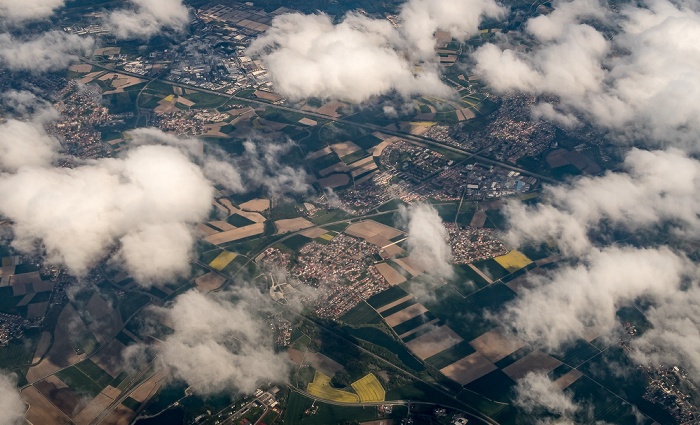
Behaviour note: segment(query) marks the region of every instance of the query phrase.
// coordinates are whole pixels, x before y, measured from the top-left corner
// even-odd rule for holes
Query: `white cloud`
[[[19,23],[25,21],[44,19],[52,15],[56,9],[63,7],[66,1],[62,0],[25,0],[21,1],[13,0],[0,0],[0,18],[4,19],[12,23]]]
[[[136,10],[129,10],[125,9],[112,12],[106,17],[106,23],[118,38],[126,39],[139,38],[148,38],[160,32],[164,28],[170,28],[177,31],[184,30],[190,19],[189,12],[186,6],[182,4],[182,0],[130,0]]]
[[[517,331],[518,336],[536,345],[556,350],[564,344],[585,336],[588,329],[608,334],[618,327],[616,313],[619,308],[643,296],[655,298],[663,297],[666,293],[679,290],[687,277],[698,271],[689,261],[666,248],[651,249],[611,247],[592,251],[581,257],[578,264],[558,269],[548,276],[529,278],[536,286],[530,290],[524,290],[516,300],[507,305],[500,318],[504,323]]]
[[[162,146],[140,146],[129,151],[124,158],[95,160],[73,168],[23,167],[13,174],[0,174],[1,213],[13,221],[14,246],[24,252],[33,252],[40,246],[45,253],[49,262],[64,264],[73,274],[83,274],[97,261],[106,257],[113,246],[121,244],[119,257],[125,261],[125,268],[141,278],[143,284],[168,278],[183,271],[187,261],[183,248],[154,249],[158,245],[175,245],[189,249],[193,240],[190,234],[182,230],[182,226],[195,223],[207,217],[211,206],[213,189],[198,167],[176,149]],[[156,235],[158,239],[145,238]]]
[[[24,423],[24,416],[27,406],[20,397],[16,384],[16,377],[13,375],[8,375],[0,372],[0,425],[18,425]]]
[[[269,71],[277,91],[293,99],[315,96],[323,98],[333,97],[362,102],[373,96],[394,91],[405,97],[415,94],[429,94],[448,97],[452,92],[441,80],[434,51],[435,46],[434,33],[438,30],[450,31],[457,38],[464,39],[475,33],[482,16],[502,16],[503,9],[492,0],[471,0],[467,1],[445,0],[411,0],[402,7],[400,17],[403,27],[397,31],[388,20],[377,20],[353,13],[346,15],[341,23],[334,25],[328,15],[287,14],[275,18],[272,28],[252,42],[249,53],[260,56]]]
[[[35,115],[29,120],[9,119],[0,125],[0,171],[14,171],[23,166],[47,166],[57,159],[60,148],[60,142],[54,137],[47,134],[44,125],[46,121],[54,118],[57,114],[51,109]]]
[[[448,234],[437,211],[430,204],[418,204],[407,207],[400,206],[399,212],[401,219],[406,225],[408,234],[407,239],[409,253],[412,259],[428,271],[428,273],[447,278],[453,276],[452,263],[452,255],[451,248],[448,242]]]
[[[533,94],[550,94],[560,97],[559,109],[564,113],[574,111],[595,125],[611,130],[620,139],[637,143],[641,139],[653,145],[673,144],[697,151],[700,124],[696,118],[700,113],[700,83],[696,76],[700,63],[700,45],[688,41],[700,36],[700,14],[692,8],[677,6],[665,0],[648,0],[640,6],[625,6],[618,16],[591,0],[576,0],[556,4],[552,14],[531,19],[525,25],[527,33],[534,38],[535,47],[529,53],[487,44],[474,53],[478,70],[495,90],[504,92],[513,90]],[[592,21],[612,34],[612,39],[581,21]]]
[[[23,70],[34,72],[42,72],[65,68],[71,63],[77,60],[76,55],[90,52],[94,45],[94,40],[89,37],[83,37],[73,34],[69,34],[59,31],[49,31],[33,37],[15,37],[6,33],[0,34],[0,66],[14,71]]]
[[[266,301],[257,290],[244,288],[232,293],[218,293],[211,297],[193,290],[178,297],[170,310],[161,310],[167,314],[175,331],[158,348],[161,362],[174,376],[187,382],[195,392],[207,395],[230,389],[250,394],[263,382],[285,382],[290,368],[290,362],[286,353],[276,354],[272,347],[272,337],[258,314],[267,309]]]
[[[572,394],[563,392],[556,388],[548,377],[543,373],[530,372],[522,378],[518,380],[515,389],[516,393],[514,403],[530,414],[543,408],[553,414],[560,416],[571,416],[580,408],[572,401]]]

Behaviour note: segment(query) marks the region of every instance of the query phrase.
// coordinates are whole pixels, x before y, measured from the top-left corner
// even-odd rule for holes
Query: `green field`
[[[69,387],[78,394],[94,397],[101,392],[106,385],[102,386],[91,379],[88,376],[75,366],[71,366],[56,373],[55,375]]]
[[[378,410],[376,406],[358,407],[340,406],[327,404],[320,402],[316,402],[318,409],[315,415],[307,415],[303,413],[312,405],[313,401],[302,395],[295,392],[291,392],[288,401],[288,405],[284,423],[290,425],[332,425],[370,421],[378,419]]]
[[[483,308],[491,309],[495,309],[512,300],[516,297],[516,294],[504,284],[498,282],[487,286],[487,287],[472,294],[468,298],[471,302]]]
[[[341,321],[350,325],[357,326],[367,324],[376,324],[381,323],[382,319],[380,315],[364,301],[362,301],[344,315],[340,317]]]
[[[394,286],[386,290],[369,298],[366,302],[375,308],[379,308],[406,296],[409,294],[398,286]]]
[[[406,348],[391,337],[377,328],[369,327],[363,327],[358,329],[346,328],[342,329],[353,337],[361,339],[371,343],[385,348],[396,355],[400,361],[410,368],[416,371],[422,371],[424,368],[420,362],[408,352]]]
[[[425,363],[437,369],[441,369],[475,352],[475,350],[467,341],[463,341],[445,350],[426,359]]]
[[[233,226],[237,227],[241,227],[248,226],[254,224],[255,224],[255,222],[239,214],[233,214],[226,219],[227,222]]]
[[[113,377],[106,372],[91,360],[87,359],[75,365],[77,368],[96,383],[104,388],[108,385],[113,381]]]

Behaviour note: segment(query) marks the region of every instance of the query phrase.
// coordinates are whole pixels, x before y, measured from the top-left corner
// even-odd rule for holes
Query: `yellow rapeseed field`
[[[222,251],[209,265],[213,268],[220,271],[224,269],[229,263],[237,257],[238,254],[227,251]]]
[[[357,395],[352,393],[335,389],[329,385],[331,378],[324,374],[316,371],[314,377],[314,381],[307,385],[307,392],[313,395],[321,398],[338,402],[349,403],[357,403],[361,400]]]
[[[352,388],[356,391],[360,398],[361,402],[380,402],[385,400],[385,391],[381,384],[374,374],[370,373],[367,375],[351,384]]]
[[[507,254],[494,258],[499,264],[510,272],[516,271],[526,266],[532,262],[529,258],[522,253],[516,250],[512,250]]]

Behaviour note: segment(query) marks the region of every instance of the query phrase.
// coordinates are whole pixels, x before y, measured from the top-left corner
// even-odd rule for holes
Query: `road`
[[[477,159],[480,162],[491,165],[497,165],[506,169],[518,172],[522,174],[534,177],[543,181],[555,184],[560,183],[549,177],[523,169],[501,161],[491,159],[483,156],[475,152],[473,152],[431,139],[388,129],[380,126],[368,123],[359,123],[339,118],[335,118],[319,113],[273,104],[258,100],[245,98],[195,86],[174,82],[153,77],[151,78],[138,74],[120,70],[100,64],[84,57],[80,57],[80,60],[88,64],[113,72],[171,85],[225,97],[262,106],[289,112],[300,113],[309,116],[325,120],[363,128],[402,138],[413,143],[434,146]]]

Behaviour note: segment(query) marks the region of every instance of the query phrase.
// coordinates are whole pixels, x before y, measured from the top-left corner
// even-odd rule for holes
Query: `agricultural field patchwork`
[[[374,374],[370,373],[364,377],[352,383],[351,386],[356,391],[362,403],[369,402],[380,402],[385,400],[385,391],[381,384]]]
[[[506,254],[501,256],[496,257],[493,259],[504,268],[510,272],[514,272],[528,265],[532,262],[529,258],[519,251],[513,250]]]
[[[307,392],[315,396],[334,401],[348,403],[356,403],[360,402],[360,398],[355,394],[349,392],[336,389],[330,386],[331,377],[317,371],[315,373],[313,382],[309,383],[307,387]]]
[[[223,251],[212,261],[209,264],[211,267],[220,271],[224,269],[227,265],[237,257],[238,254],[227,251]]]

